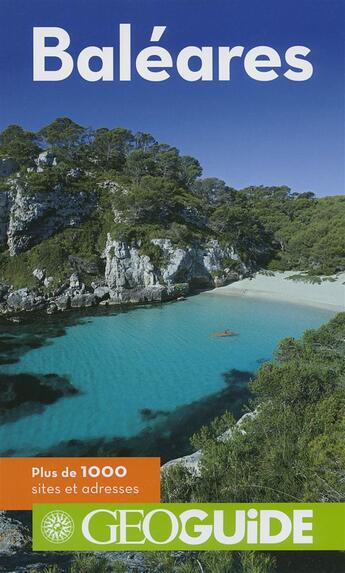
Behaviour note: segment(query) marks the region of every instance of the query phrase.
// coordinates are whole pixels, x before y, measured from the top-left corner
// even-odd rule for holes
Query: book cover
[[[345,569],[344,442],[345,319],[345,203],[344,142],[345,0],[0,0],[0,415],[0,572],[19,573],[341,573]]]

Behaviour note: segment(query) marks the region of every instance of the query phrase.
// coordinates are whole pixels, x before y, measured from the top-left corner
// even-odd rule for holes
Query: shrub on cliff
[[[259,370],[251,384],[253,395],[252,410],[256,409],[256,415],[247,417],[239,428],[228,414],[219,418],[209,427],[205,427],[193,439],[193,446],[203,451],[199,475],[191,474],[186,468],[174,466],[164,474],[163,487],[163,499],[167,502],[297,502],[339,502],[345,499],[344,473],[345,459],[343,440],[345,427],[343,414],[345,397],[344,381],[345,373],[345,313],[340,313],[331,321],[317,330],[307,331],[299,341],[289,337],[282,341],[272,362],[265,363]],[[313,571],[323,573],[324,565],[313,555],[297,554],[290,554],[291,570],[300,572]],[[279,572],[284,571],[288,556],[278,553]],[[219,441],[219,435],[230,429],[231,439]],[[334,557],[334,571],[341,571],[341,559]]]
[[[318,330],[307,331],[300,340],[289,338],[283,340],[277,350],[274,361],[263,364],[250,385],[253,395],[252,409],[258,408],[256,415],[247,418],[239,429],[227,415],[215,421],[210,428],[204,428],[193,440],[195,447],[203,450],[200,478],[188,480],[188,488],[179,487],[179,499],[200,501],[255,502],[320,501],[340,501],[345,498],[344,477],[345,458],[342,440],[344,430],[343,409],[345,394],[343,381],[345,373],[345,313],[341,313]],[[174,476],[168,473],[164,485],[164,497],[172,501],[174,486]],[[219,442],[218,435],[230,427],[232,431],[232,439]]]

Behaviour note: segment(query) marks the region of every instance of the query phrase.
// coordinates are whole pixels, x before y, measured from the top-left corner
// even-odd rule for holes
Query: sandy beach
[[[276,272],[269,275],[264,273],[258,273],[252,278],[244,279],[223,287],[218,287],[208,293],[224,296],[244,296],[254,298],[261,298],[317,307],[337,311],[345,311],[345,273],[338,274],[331,279],[321,277],[321,284],[313,284],[306,282],[290,280],[287,278],[300,273],[292,271],[286,272]]]

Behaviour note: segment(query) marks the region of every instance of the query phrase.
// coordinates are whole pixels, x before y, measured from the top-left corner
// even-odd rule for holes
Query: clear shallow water
[[[18,455],[28,455],[46,450],[64,440],[121,437],[128,438],[136,435],[150,423],[142,417],[141,411],[145,409],[170,412],[219,392],[227,386],[223,374],[232,369],[243,371],[255,371],[261,362],[270,358],[279,340],[286,336],[300,336],[305,329],[317,327],[329,320],[334,313],[320,309],[282,303],[203,294],[181,302],[146,308],[139,308],[123,313],[89,317],[67,328],[64,336],[53,338],[49,345],[28,351],[16,364],[3,367],[3,372],[12,374],[26,372],[42,374],[53,373],[68,377],[71,382],[81,393],[75,396],[61,399],[45,408],[43,412],[30,415],[0,427],[0,450],[13,450]],[[209,332],[228,329],[241,333],[238,337],[222,338],[209,337]]]

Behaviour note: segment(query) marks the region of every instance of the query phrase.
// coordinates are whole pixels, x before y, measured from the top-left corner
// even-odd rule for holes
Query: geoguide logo
[[[54,510],[47,513],[43,518],[41,522],[41,532],[45,540],[52,543],[59,544],[65,543],[72,537],[75,528],[74,521],[70,514],[62,510]]]
[[[126,504],[38,504],[33,506],[33,551],[133,551],[181,551],[264,550],[281,551],[298,550],[345,550],[345,503],[269,503],[247,504],[218,503]]]

